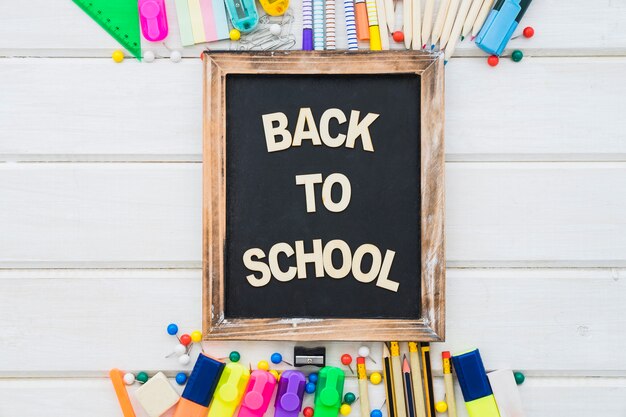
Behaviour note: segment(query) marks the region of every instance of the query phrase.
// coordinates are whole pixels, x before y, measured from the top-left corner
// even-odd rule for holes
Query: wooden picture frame
[[[205,340],[276,340],[319,341],[330,340],[353,341],[443,341],[445,336],[445,259],[444,234],[444,76],[442,55],[415,51],[361,53],[284,51],[279,52],[205,52],[203,56],[204,76],[203,155],[203,331]],[[229,319],[225,315],[225,283],[224,270],[226,227],[226,89],[227,74],[393,74],[397,73],[418,74],[421,80],[421,252],[421,318],[416,320],[398,319],[332,319],[280,318]]]

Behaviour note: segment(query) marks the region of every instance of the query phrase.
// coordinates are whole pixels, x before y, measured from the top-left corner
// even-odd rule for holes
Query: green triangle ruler
[[[72,0],[74,2],[136,58],[141,61],[141,48],[138,7],[137,0]]]

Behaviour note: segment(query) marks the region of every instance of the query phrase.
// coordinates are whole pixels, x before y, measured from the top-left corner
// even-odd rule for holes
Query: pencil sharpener
[[[313,366],[319,367],[321,368],[325,366],[326,351],[325,347],[320,347],[308,348],[300,346],[294,346],[294,367]]]

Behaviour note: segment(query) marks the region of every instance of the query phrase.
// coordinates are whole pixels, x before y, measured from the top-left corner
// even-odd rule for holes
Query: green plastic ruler
[[[72,0],[74,2],[136,58],[141,61],[141,50],[138,7],[137,0]]]

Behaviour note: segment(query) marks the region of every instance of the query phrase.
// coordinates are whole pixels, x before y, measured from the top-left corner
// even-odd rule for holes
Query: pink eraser
[[[155,42],[164,39],[168,33],[168,28],[165,4],[165,0],[139,0],[138,3],[139,10],[140,24],[143,36],[149,41]]]
[[[243,397],[238,417],[262,417],[268,409],[276,384],[276,378],[268,372],[263,370],[256,370],[251,373],[249,382]]]

